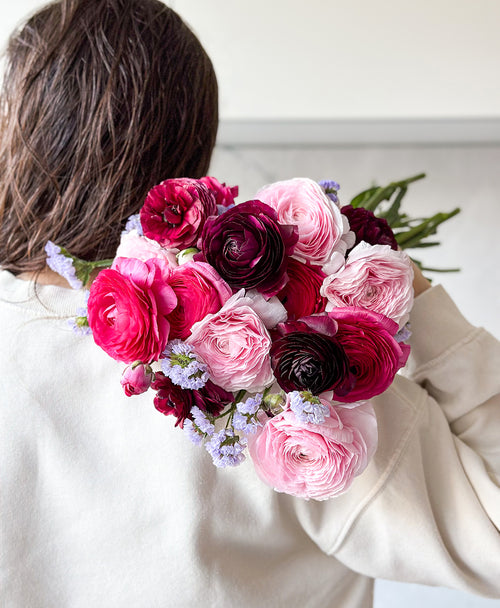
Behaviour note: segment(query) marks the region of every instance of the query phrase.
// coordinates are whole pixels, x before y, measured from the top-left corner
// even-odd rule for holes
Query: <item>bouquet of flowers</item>
[[[204,446],[218,468],[240,464],[247,450],[261,479],[276,490],[308,499],[324,500],[343,493],[368,464],[377,447],[377,423],[371,399],[386,390],[409,356],[407,320],[413,303],[413,270],[410,258],[400,248],[387,220],[374,214],[376,206],[412,181],[398,182],[373,203],[373,188],[349,205],[339,206],[337,182],[297,178],[268,185],[257,192],[254,200],[234,204],[238,189],[207,176],[198,180],[186,178],[169,179],[151,189],[139,214],[129,219],[114,260],[84,263],[51,242],[47,243],[48,264],[78,287],[85,285],[93,268],[104,267],[90,286],[86,308],[78,311],[73,327],[91,336],[108,355],[126,365],[120,382],[128,396],[154,390],[153,404],[162,414],[171,415],[194,443]],[[416,227],[398,212],[400,201],[386,209],[403,228],[403,236]]]

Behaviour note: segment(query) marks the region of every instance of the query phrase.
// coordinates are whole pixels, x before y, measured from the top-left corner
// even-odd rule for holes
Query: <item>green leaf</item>
[[[351,200],[350,205],[355,208],[364,207],[364,203],[371,198],[371,197],[379,188],[377,186],[366,190],[360,193]]]
[[[362,192],[353,198],[350,204],[354,207],[363,207],[373,212],[377,217],[385,219],[389,224],[394,233],[397,242],[401,249],[426,248],[437,246],[441,243],[436,240],[425,240],[436,233],[439,225],[456,215],[461,210],[457,208],[450,212],[441,212],[429,217],[412,217],[401,211],[402,202],[408,190],[410,184],[425,177],[425,173],[421,173],[399,181],[392,182],[384,187],[374,186]],[[454,272],[459,269],[443,269],[425,268],[420,261],[413,260],[417,265],[424,270],[435,272]],[[389,205],[382,205],[385,201],[389,201]]]

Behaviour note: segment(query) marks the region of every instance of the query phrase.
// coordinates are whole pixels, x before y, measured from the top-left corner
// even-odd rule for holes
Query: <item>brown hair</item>
[[[91,260],[113,257],[124,220],[139,209],[148,191],[152,186],[169,177],[199,177],[206,174],[217,131],[217,84],[211,62],[197,39],[176,13],[157,0],[62,0],[39,11],[11,38],[7,51],[7,68],[2,99],[0,149],[0,266],[15,273],[41,270],[45,264],[44,246],[49,238],[81,258]]]

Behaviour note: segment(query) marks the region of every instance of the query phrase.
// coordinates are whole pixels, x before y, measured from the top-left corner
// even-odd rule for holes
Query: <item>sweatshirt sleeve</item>
[[[398,376],[388,391],[374,400],[379,427],[379,447],[371,464],[345,495],[319,505],[297,506],[298,515],[306,531],[321,548],[354,570],[369,576],[432,585],[446,586],[491,597],[500,596],[500,344],[484,330],[475,328],[464,319],[443,288],[438,286],[426,291],[416,299],[411,318],[412,332],[412,356],[405,377]]]

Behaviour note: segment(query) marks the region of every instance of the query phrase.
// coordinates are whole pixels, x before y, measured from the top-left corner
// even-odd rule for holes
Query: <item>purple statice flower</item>
[[[91,335],[92,331],[88,323],[87,314],[88,314],[87,305],[88,299],[90,294],[90,290],[85,290],[85,306],[76,308],[76,317],[68,319],[68,325],[72,328],[73,332],[79,335]]]
[[[215,430],[214,424],[210,421],[205,412],[196,406],[191,407],[191,412],[195,426],[203,433],[208,436],[212,436]]]
[[[127,234],[133,230],[136,230],[139,235],[143,237],[143,233],[142,226],[140,220],[140,214],[134,214],[129,217],[122,233],[122,235]]]
[[[74,289],[81,289],[83,285],[82,281],[76,277],[76,270],[73,263],[73,259],[69,256],[61,252],[61,248],[53,243],[52,241],[48,241],[45,247],[45,251],[47,255],[47,265],[55,272],[64,278],[70,285]]]
[[[185,419],[183,426],[183,430],[191,441],[196,445],[202,445],[204,438],[200,431],[196,427],[191,419]]]
[[[77,316],[72,318],[68,319],[68,325],[76,335],[91,335],[92,331],[87,322],[86,317]]]
[[[243,402],[238,402],[236,405],[238,411],[242,414],[252,415],[256,414],[262,402],[263,396],[260,392],[253,397],[249,397]]]
[[[412,333],[412,332],[410,328],[410,323],[406,323],[396,334],[394,338],[398,343],[405,342],[411,337]]]
[[[322,424],[325,420],[325,418],[330,416],[329,408],[321,402],[319,398],[314,396],[309,391],[291,391],[288,395],[289,408],[293,411],[297,419],[298,420],[303,423]]]
[[[197,356],[192,346],[179,339],[176,339],[169,342],[164,352],[161,364],[163,373],[174,383],[185,389],[197,390],[204,387],[209,377],[207,371],[207,367]]]
[[[231,466],[237,466],[245,460],[244,450],[246,447],[246,441],[241,439],[230,429],[223,429],[212,436],[210,440],[205,445],[206,449],[212,457],[214,465],[220,468]]]
[[[340,188],[339,184],[333,180],[320,180],[319,184],[325,191],[327,195],[333,202],[338,203],[337,193]]]
[[[219,216],[229,209],[235,206],[234,204],[231,204],[227,206],[217,204],[217,215]]]
[[[255,433],[260,424],[257,419],[256,415],[262,403],[263,395],[259,393],[253,397],[249,397],[243,402],[239,402],[235,405],[237,409],[233,417],[233,425],[234,429],[239,430],[246,434],[251,433]]]
[[[237,411],[234,414],[232,422],[233,424],[233,428],[246,434],[255,433],[260,424],[254,417],[250,417],[241,413]]]

